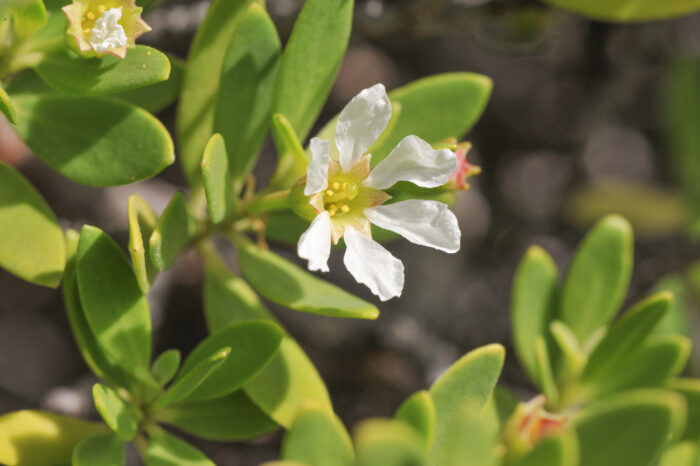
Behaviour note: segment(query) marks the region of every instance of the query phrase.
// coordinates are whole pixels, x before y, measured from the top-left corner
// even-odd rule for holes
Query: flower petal
[[[380,227],[397,233],[414,243],[435,248],[453,254],[459,250],[461,234],[456,216],[450,211],[447,205],[436,201],[414,199],[365,209],[363,213],[371,222]]]
[[[330,217],[328,212],[324,211],[315,217],[308,229],[300,236],[297,250],[299,257],[308,260],[308,269],[312,271],[320,270],[327,273],[329,270],[327,263],[331,249],[331,236]]]
[[[429,144],[417,136],[412,135],[404,138],[399,143],[384,160],[378,163],[363,183],[366,186],[378,189],[385,189],[390,187],[398,181],[409,181],[419,186],[429,188],[441,186],[448,181],[457,164],[456,156],[453,152],[447,149],[434,150]]]
[[[312,138],[310,142],[311,159],[307,169],[307,179],[304,194],[308,196],[316,193],[327,188],[328,184],[328,173],[330,158],[329,154],[330,142],[317,138]]]
[[[359,232],[351,226],[346,226],[344,237],[347,248],[344,258],[344,264],[356,281],[365,285],[383,301],[400,296],[404,285],[404,267],[401,261],[396,258],[382,246],[367,236]]]
[[[335,139],[339,154],[339,159],[344,172],[348,172],[360,159],[383,132],[387,125],[391,116],[391,105],[383,84],[377,84],[362,91],[351,100],[340,113],[336,127]]]

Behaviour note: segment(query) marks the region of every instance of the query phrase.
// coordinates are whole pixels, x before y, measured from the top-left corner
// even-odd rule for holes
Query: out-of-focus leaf
[[[354,453],[352,443],[348,434],[341,422],[333,413],[329,413],[326,409],[311,407],[301,409],[295,421],[284,437],[282,444],[281,455],[283,460],[295,460],[313,466],[354,466]]]
[[[296,245],[301,235],[309,226],[308,222],[304,220],[290,210],[284,211],[276,211],[270,212],[266,226],[266,234],[269,239],[275,242],[288,245]]]
[[[537,366],[534,341],[537,336],[541,336],[547,341],[551,341],[548,332],[549,323],[554,319],[557,301],[558,275],[557,267],[549,254],[543,249],[537,246],[532,246],[526,252],[517,269],[512,287],[511,310],[512,332],[516,354],[521,363],[533,380],[537,379]]]
[[[664,236],[682,231],[687,226],[689,214],[687,202],[680,193],[665,190],[653,185],[645,185],[619,181],[607,181],[577,189],[566,201],[566,207],[563,211],[572,223],[580,227],[587,228],[603,216],[616,213],[627,219],[631,223],[636,235],[652,237]]]
[[[539,387],[547,397],[549,403],[556,404],[559,399],[559,390],[554,377],[550,354],[544,339],[542,336],[537,336],[534,341],[535,351],[535,357],[536,381]]]
[[[138,410],[131,404],[125,401],[119,396],[115,390],[103,384],[98,383],[93,386],[92,393],[97,410],[107,425],[124,441],[131,441],[134,437],[137,431],[141,416]]]
[[[0,416],[0,463],[9,466],[52,466],[70,461],[73,450],[80,441],[94,434],[107,432],[107,427],[100,423],[89,422],[52,413],[40,411],[23,410],[8,413]]]
[[[101,349],[117,364],[125,369],[136,373],[140,370],[147,372],[150,364],[151,344],[151,320],[149,307],[146,298],[140,289],[126,258],[116,243],[107,235],[98,228],[86,225],[81,232],[76,261],[79,292],[86,319]]]
[[[672,446],[666,449],[660,461],[659,466],[697,466],[696,460],[698,451],[697,442],[685,441]]]
[[[185,464],[189,466],[215,466],[215,464],[201,452],[188,443],[164,431],[159,431],[150,435],[145,459],[147,466],[179,466]]]
[[[93,435],[82,440],[76,447],[73,452],[72,461],[73,466],[93,466],[97,465],[104,466],[124,466],[126,459],[125,445],[123,441],[112,432]]]
[[[355,466],[428,466],[424,445],[421,436],[413,429],[404,423],[389,419],[371,419],[362,422],[355,428],[353,437],[355,441],[357,458]]]
[[[180,93],[185,69],[185,65],[184,61],[174,56],[167,55],[171,68],[169,78],[165,81],[139,88],[114,94],[111,97],[139,106],[151,113],[156,114],[170,105],[175,101]]]
[[[0,267],[23,279],[33,283],[54,288],[59,285],[65,267],[65,249],[63,235],[55,215],[42,197],[23,176],[12,168],[0,162],[0,229],[2,236],[0,243]]]
[[[248,398],[243,391],[239,390],[223,397],[201,402],[187,402],[167,407],[155,415],[157,420],[170,424],[184,431],[205,439],[217,441],[232,441],[249,439],[263,435],[279,428],[277,424],[273,421]]]
[[[256,376],[244,386],[244,390],[253,401],[279,424],[288,428],[292,425],[300,406],[310,403],[332,410],[331,402],[325,385],[313,364],[301,348],[290,335],[285,334],[278,351],[268,365]],[[258,296],[243,279],[235,276],[217,259],[207,261],[204,297],[206,318],[209,329],[214,333],[232,323],[250,320],[268,319],[275,321]]]
[[[240,20],[254,0],[216,0],[212,4],[192,43],[188,57],[177,114],[177,131],[181,153],[180,160],[191,186],[196,185],[201,175],[199,166],[204,148],[213,131],[215,110],[224,60],[233,34]]]
[[[569,326],[582,343],[593,332],[610,321],[618,310],[625,297],[631,274],[633,258],[633,242],[631,225],[621,217],[613,215],[603,218],[590,230],[579,247],[566,275],[561,295],[560,319]]]
[[[547,436],[528,453],[516,462],[514,466],[578,466],[579,449],[576,435],[572,432],[567,430],[559,434]]]
[[[142,197],[136,194],[129,195],[127,206],[129,229],[129,241],[128,248],[131,257],[135,275],[140,288],[145,294],[149,291],[152,283],[155,278],[157,271],[149,259],[149,253],[147,249],[149,241],[157,222],[157,218],[151,208]]]
[[[460,412],[455,408],[468,401],[475,406],[483,406],[491,395],[498,379],[504,362],[505,350],[501,345],[493,344],[476,349],[468,353],[450,367],[432,386],[429,391],[434,401],[436,410],[436,428],[435,440],[430,451],[430,459],[432,464],[441,464],[448,452],[446,448],[452,434],[451,427],[457,420]]]
[[[151,367],[151,373],[155,381],[162,386],[169,382],[175,375],[180,365],[181,357],[180,352],[175,349],[171,349],[160,354],[153,363]]]
[[[624,314],[622,318],[612,326],[590,355],[581,378],[585,381],[595,383],[596,380],[616,378],[620,370],[623,370],[630,355],[634,353],[652,332],[656,324],[665,316],[673,301],[673,295],[667,292],[663,292],[654,295],[641,302]]]
[[[290,262],[271,252],[260,248],[252,244],[248,243],[239,248],[239,265],[244,276],[253,288],[263,296],[279,304],[298,311],[307,312],[337,317],[371,319],[375,319],[379,313],[378,309],[373,305],[331,284],[319,279]]]
[[[183,193],[177,192],[161,215],[149,240],[149,253],[151,261],[158,270],[165,270],[169,268],[179,254],[189,243],[197,232],[196,220],[190,211]]]
[[[685,423],[685,409],[682,397],[668,390],[639,390],[625,392],[591,405],[576,416],[573,420],[573,426],[578,434],[580,450],[580,459],[579,466],[644,466],[653,464],[672,435],[680,431]]]
[[[689,310],[687,306],[690,299],[690,291],[684,280],[679,275],[667,275],[657,282],[654,288],[655,292],[667,291],[673,294],[674,298],[668,311],[654,329],[655,333],[669,333],[690,336]]]
[[[15,128],[20,136],[38,157],[61,174],[77,182],[93,186],[104,187],[131,183],[155,176],[174,161],[174,150],[170,135],[161,122],[144,110],[129,104],[106,98],[69,96],[46,94],[38,95],[20,94],[13,98],[16,105],[18,122]]]
[[[0,9],[8,11],[12,13],[14,40],[18,43],[22,42],[41,29],[47,23],[47,12],[42,0],[6,0]],[[7,16],[2,15],[2,20],[7,20]]]
[[[298,179],[305,174],[309,160],[289,120],[283,114],[277,113],[272,116],[271,130],[278,155],[278,165],[270,183],[272,186],[290,186]]]
[[[106,354],[97,341],[87,321],[80,299],[76,271],[75,258],[78,246],[79,234],[73,230],[67,230],[66,235],[66,246],[67,256],[66,269],[62,285],[64,302],[70,326],[74,337],[83,358],[92,371],[99,377],[117,386],[128,388],[132,386],[134,380]]]
[[[202,360],[188,371],[178,377],[163,395],[159,402],[162,406],[183,401],[213,374],[225,361],[231,352],[231,348],[227,347],[218,350],[208,358]]]
[[[628,356],[626,361],[619,366],[614,377],[603,379],[598,379],[590,383],[590,389],[594,396],[602,398],[609,394],[637,387],[654,387],[663,385],[671,377],[679,374],[687,364],[692,344],[688,338],[678,335],[656,335],[649,338],[639,349]]]
[[[207,144],[204,150],[204,154],[201,165],[202,171],[202,178],[209,214],[212,222],[216,224],[220,223],[230,215],[235,205],[235,199],[233,182],[225,143],[223,137],[218,133],[213,135]]]
[[[262,6],[253,2],[242,17],[232,36],[223,64],[214,120],[214,131],[220,133],[224,138],[229,158],[229,166],[235,182],[239,183],[250,170],[256,159],[265,137],[270,118],[273,92],[281,48],[281,44],[274,24]]]
[[[659,2],[643,0],[544,0],[555,6],[568,11],[581,14],[595,19],[616,22],[637,22],[664,19],[687,14],[700,8],[700,0],[679,0],[668,2]]]
[[[353,14],[353,0],[307,0],[297,19],[281,59],[274,90],[272,110],[285,116],[291,124],[300,140],[305,139],[325,102],[341,63],[349,40]]]
[[[170,72],[170,62],[166,55],[153,48],[141,45],[137,45],[134,49],[130,50],[124,59],[108,54],[100,58],[84,58],[66,47],[57,49],[45,55],[35,68],[37,72],[43,80],[56,89],[69,94],[80,95],[94,95],[111,94],[130,90],[163,81],[168,79]]]
[[[550,331],[557,348],[560,355],[558,363],[554,365],[553,369],[555,377],[558,380],[570,378],[578,376],[586,363],[586,356],[576,337],[569,327],[561,321],[556,320],[550,323]]]
[[[423,390],[415,393],[400,405],[395,414],[394,418],[401,421],[414,428],[422,437],[426,450],[430,448],[434,438],[436,426],[436,416],[435,405],[431,396],[428,391]]]
[[[7,118],[11,123],[15,124],[17,123],[16,116],[16,112],[14,104],[9,96],[6,91],[0,83],[0,110]]]
[[[687,414],[688,416],[684,438],[696,440],[700,437],[700,379],[679,378],[668,381],[668,387],[684,396],[687,404]]]
[[[208,337],[197,346],[188,356],[184,362],[180,374],[186,374],[202,361],[209,358],[214,352],[224,347],[235,348],[218,370],[210,375],[206,380],[189,395],[188,400],[199,401],[221,397],[232,392],[248,381],[262,370],[270,361],[277,351],[283,336],[283,330],[275,323],[264,321],[252,321],[232,324]]]

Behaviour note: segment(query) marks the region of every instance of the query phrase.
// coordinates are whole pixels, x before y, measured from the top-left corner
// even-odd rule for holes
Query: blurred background
[[[407,395],[425,387],[462,354],[478,346],[498,342],[508,349],[502,381],[525,399],[535,394],[511,351],[509,312],[510,286],[518,262],[528,245],[539,244],[550,252],[563,272],[587,228],[604,213],[620,212],[636,226],[635,267],[627,303],[635,302],[657,287],[670,287],[680,294],[679,306],[687,310],[670,323],[700,339],[695,300],[700,294],[700,250],[695,240],[700,230],[700,112],[700,14],[641,25],[616,25],[590,21],[534,1],[498,0],[357,0],[352,36],[348,52],[317,129],[360,90],[381,81],[389,90],[424,76],[451,71],[471,71],[487,75],[494,81],[493,95],[481,120],[465,138],[475,145],[467,158],[484,169],[454,206],[462,231],[462,250],[453,256],[398,240],[388,248],[406,264],[406,284],[402,298],[379,304],[382,314],[376,322],[342,320],[298,313],[269,306],[307,351],[327,383],[337,412],[349,428],[361,418],[390,415]],[[95,381],[77,351],[65,315],[60,292],[30,285],[0,270],[0,412],[37,407],[95,418],[89,389]],[[178,163],[150,181],[123,187],[94,190],[62,178],[31,156],[3,119],[0,123],[0,159],[17,166],[42,193],[67,229],[91,223],[104,229],[125,247],[127,242],[126,200],[130,193],[140,193],[159,213],[177,189],[187,189]],[[201,302],[202,268],[196,253],[186,252],[169,271],[160,275],[149,297],[156,327],[155,352],[178,347],[185,355],[206,335]],[[141,41],[183,59],[209,1],[164,0],[144,17],[154,30]],[[277,457],[278,433],[252,442],[230,445],[193,441],[218,464],[248,466]],[[303,0],[267,0],[267,7],[285,40]],[[371,301],[377,300],[345,271],[341,254],[333,254],[326,278]],[[260,185],[271,173],[276,156],[269,140],[256,173]],[[173,130],[175,106],[158,115]],[[293,248],[271,245],[296,262]],[[233,264],[236,252],[227,249]]]

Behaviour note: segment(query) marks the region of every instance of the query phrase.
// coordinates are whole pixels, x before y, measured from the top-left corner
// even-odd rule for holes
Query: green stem
[[[272,211],[289,209],[292,207],[291,194],[291,188],[263,195],[258,197],[254,197],[250,202],[242,206],[242,211],[253,214],[259,214]]]

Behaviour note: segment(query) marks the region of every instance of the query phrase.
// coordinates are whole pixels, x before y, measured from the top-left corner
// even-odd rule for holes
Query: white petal
[[[383,301],[400,296],[404,285],[404,265],[381,245],[352,227],[348,226],[345,230],[344,238],[347,248],[344,258],[344,264],[356,281],[365,285]]]
[[[122,18],[122,7],[112,8],[103,12],[99,19],[96,20],[90,36],[89,41],[95,51],[99,53],[103,53],[113,48],[119,48],[127,45],[127,38],[123,27],[117,23]]]
[[[316,193],[327,188],[328,184],[328,171],[330,159],[329,153],[330,143],[329,141],[316,138],[312,138],[310,142],[311,159],[307,169],[307,179],[304,194],[308,196]]]
[[[309,270],[314,271],[320,270],[327,273],[329,270],[327,263],[331,249],[331,238],[330,217],[327,210],[317,215],[307,230],[300,236],[297,249],[299,257],[308,260],[308,266]]]
[[[407,200],[401,202],[364,209],[363,213],[371,222],[380,227],[397,233],[414,243],[435,248],[453,254],[459,250],[461,234],[456,216],[450,211],[447,205],[436,201],[420,200]]]
[[[391,103],[382,84],[377,84],[362,91],[351,100],[340,113],[336,127],[335,140],[339,153],[339,160],[344,172],[349,171],[367,151],[382,133],[386,127],[391,116]]]
[[[390,187],[398,181],[409,181],[419,186],[429,188],[441,186],[447,182],[450,176],[456,168],[457,163],[456,156],[453,152],[447,149],[434,150],[429,144],[417,136],[412,135],[404,138],[399,143],[385,159],[378,163],[363,183],[366,186],[378,189],[385,189]]]

